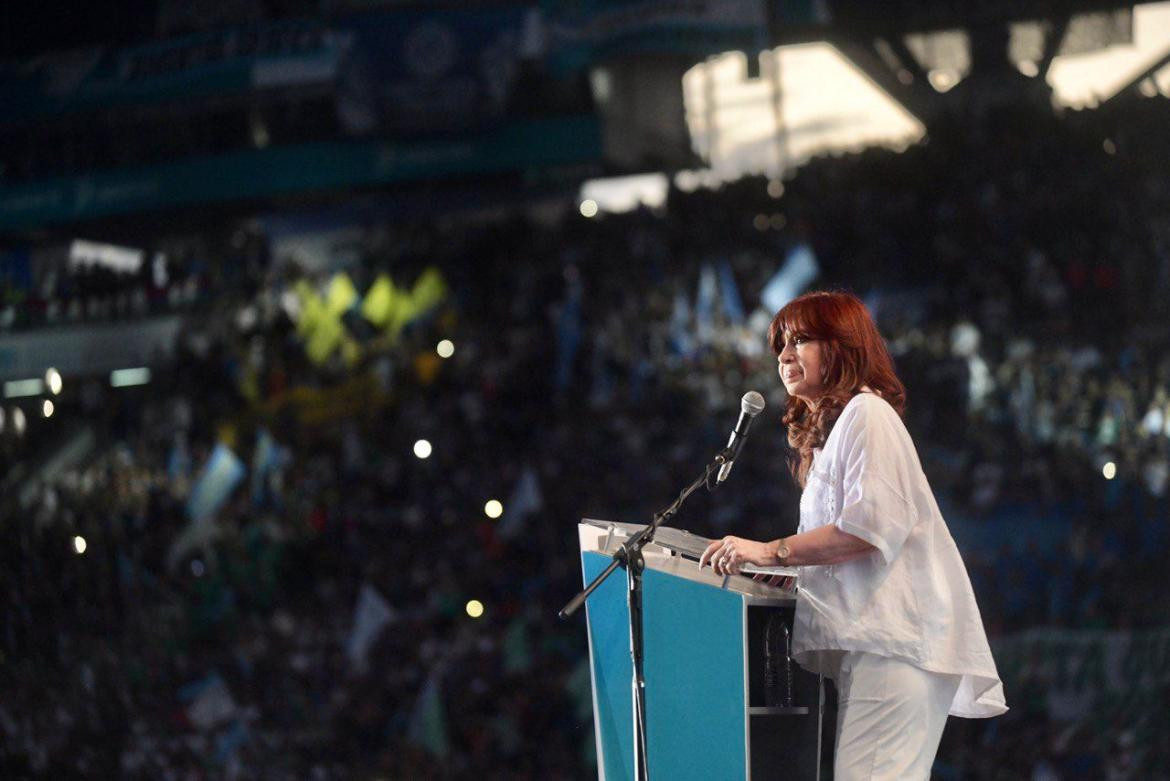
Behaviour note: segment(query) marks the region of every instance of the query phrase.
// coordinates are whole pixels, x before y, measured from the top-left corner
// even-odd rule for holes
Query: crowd
[[[137,320],[145,317],[205,310],[211,302],[211,291],[242,289],[268,267],[267,244],[255,229],[244,225],[221,235],[188,235],[151,241],[151,246],[133,248],[90,242],[76,242],[65,247],[55,246],[33,253],[22,252],[0,257],[0,333],[90,323]],[[114,251],[128,260],[118,268],[97,259],[102,251]]]
[[[720,447],[746,389],[760,389],[769,405],[733,477],[738,490],[693,496],[677,523],[698,533],[772,537],[795,529],[798,491],[789,478],[779,412],[784,397],[762,338],[770,314],[760,295],[806,250],[816,256],[818,286],[847,286],[866,296],[887,336],[909,393],[908,424],[970,570],[993,646],[1013,662],[1003,670],[1011,712],[996,721],[950,721],[936,769],[941,778],[1161,778],[1170,762],[1164,710],[1117,695],[1107,724],[1093,708],[1056,707],[1042,659],[1011,651],[1036,628],[1142,633],[1167,627],[1167,607],[1154,598],[1166,552],[1170,348],[1159,325],[1170,280],[1170,192],[1152,164],[1168,152],[1156,132],[1168,108],[1155,101],[1058,119],[1004,110],[979,123],[943,120],[920,147],[814,161],[784,183],[747,179],[715,191],[671,192],[665,207],[588,220],[572,214],[553,227],[523,219],[409,227],[344,272],[363,294],[385,270],[404,288],[437,267],[449,292],[392,335],[346,315],[353,348],[310,358],[299,322],[307,289],[329,290],[334,278],[299,271],[294,257],[218,274],[213,298],[184,331],[177,361],[143,389],[110,389],[71,408],[101,433],[99,453],[40,486],[23,502],[5,495],[3,664],[0,668],[0,775],[7,777],[246,778],[586,778],[595,773],[585,627],[554,618],[581,584],[574,523],[582,516],[641,522],[666,505]],[[191,519],[187,499],[221,446],[246,466],[246,475],[207,524]],[[503,502],[501,519],[484,515],[489,498]],[[450,358],[435,355],[441,338],[453,341]]]

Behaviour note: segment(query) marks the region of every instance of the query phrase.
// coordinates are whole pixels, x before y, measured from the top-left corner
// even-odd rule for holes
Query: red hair
[[[905,388],[895,373],[892,359],[871,315],[861,300],[851,293],[834,291],[819,291],[804,294],[791,301],[776,314],[769,329],[769,345],[778,357],[789,334],[821,341],[823,377],[826,390],[814,407],[803,399],[793,396],[788,399],[782,421],[787,428],[788,443],[795,450],[789,462],[792,473],[800,487],[805,485],[815,449],[823,446],[846,403],[866,386],[877,393],[902,416],[905,406]]]

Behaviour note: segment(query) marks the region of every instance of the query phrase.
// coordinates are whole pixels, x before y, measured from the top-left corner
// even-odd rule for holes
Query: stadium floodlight
[[[151,379],[151,372],[149,368],[143,367],[137,368],[119,369],[111,372],[110,379],[111,386],[116,388],[121,387],[127,387],[148,384]]]

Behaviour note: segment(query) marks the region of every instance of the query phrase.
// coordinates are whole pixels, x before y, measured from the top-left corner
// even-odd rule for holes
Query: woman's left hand
[[[709,562],[717,575],[739,574],[741,567],[747,564],[762,566],[775,565],[774,556],[768,543],[760,542],[732,536],[726,536],[719,540],[711,541],[699,560],[700,569]]]

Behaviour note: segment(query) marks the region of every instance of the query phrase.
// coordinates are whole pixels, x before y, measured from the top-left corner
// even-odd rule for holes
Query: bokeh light
[[[503,506],[501,502],[495,499],[488,500],[484,507],[485,514],[490,518],[495,519],[500,517],[503,512]]]
[[[148,384],[151,380],[151,370],[147,367],[140,367],[136,368],[131,368],[114,370],[110,374],[110,382],[111,386],[116,388],[143,385]]]
[[[436,351],[439,357],[446,359],[451,357],[454,352],[454,345],[452,341],[448,339],[443,339],[437,344]]]
[[[472,599],[467,602],[465,609],[468,616],[477,619],[483,615],[484,611],[484,604],[478,600]]]
[[[427,439],[419,439],[414,443],[413,450],[415,456],[420,459],[427,459],[432,453],[432,445]]]
[[[49,368],[46,372],[45,381],[48,388],[53,395],[57,395],[62,391],[63,381],[60,372],[54,368]]]
[[[54,413],[55,407],[54,403],[48,399],[44,399],[42,406],[42,413],[45,418],[51,417]]]
[[[1110,480],[1114,479],[1116,477],[1117,469],[1116,464],[1110,460],[1103,465],[1102,472],[1105,479]]]
[[[598,211],[598,203],[592,199],[586,199],[580,203],[580,211],[581,215],[587,218],[591,218],[597,215]]]
[[[87,548],[87,542],[83,536],[78,535],[73,537],[73,547],[75,552],[79,555],[84,554]]]

